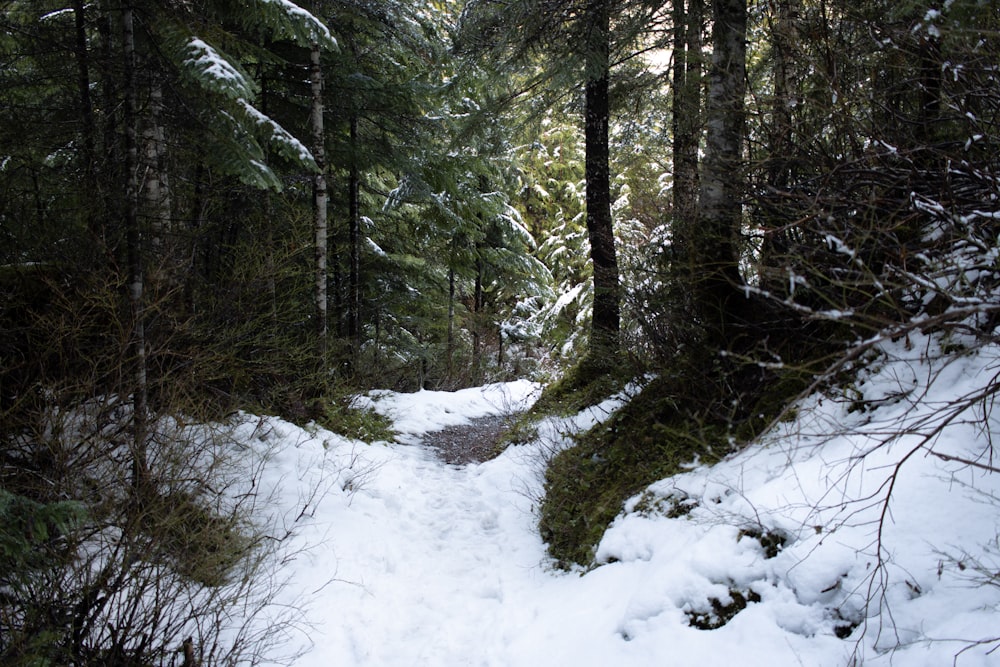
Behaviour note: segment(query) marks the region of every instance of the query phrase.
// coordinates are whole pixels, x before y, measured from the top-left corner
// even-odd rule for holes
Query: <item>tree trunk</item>
[[[169,181],[166,166],[166,141],[161,116],[163,109],[163,88],[158,74],[154,74],[149,93],[149,101],[143,131],[144,164],[142,169],[144,176],[144,197],[151,222],[151,240],[154,256],[160,258],[162,254],[168,252],[166,248],[171,230],[171,205]]]
[[[794,182],[797,161],[793,130],[793,109],[797,106],[796,63],[801,60],[793,51],[801,40],[798,31],[801,0],[772,0],[770,30],[773,55],[773,97],[771,101],[771,119],[768,125],[767,150],[765,157],[765,172],[768,186],[783,192]],[[775,220],[764,219],[765,232],[762,238],[759,257],[760,273],[763,288],[778,293],[786,287],[787,279],[783,271],[773,269],[784,263],[782,255],[788,251],[796,230],[788,228],[779,211]]]
[[[277,329],[278,325],[277,267],[274,234],[274,228],[270,225],[265,225],[265,235],[263,241],[264,252],[266,295],[268,307],[268,323],[271,327],[272,336]],[[260,110],[266,115],[270,115],[270,79],[268,71],[264,63],[258,63],[258,76],[260,88],[259,98]],[[273,204],[270,191],[265,190],[260,193],[260,207],[263,213],[264,219],[270,219],[273,212]],[[267,160],[267,154],[265,149],[265,160]]]
[[[692,234],[696,233],[696,219],[698,188],[698,153],[701,131],[702,40],[703,20],[703,0],[688,0],[686,12],[683,0],[677,0],[674,7],[674,57],[672,77],[673,88],[672,107],[673,157],[673,226],[674,250],[679,261],[685,261]]]
[[[741,153],[743,144],[745,117],[745,66],[747,17],[746,0],[714,0],[712,36],[714,45],[706,110],[706,142],[700,186],[698,228],[692,244],[692,266],[697,272],[692,278],[698,316],[711,344],[725,344],[733,324],[740,318],[741,302],[745,300],[738,288],[742,283],[738,263],[737,240],[742,222],[743,170]]]
[[[145,490],[148,482],[148,467],[146,454],[147,422],[147,373],[143,291],[144,287],[143,263],[138,211],[139,198],[138,175],[138,140],[137,133],[138,99],[133,9],[127,5],[123,10],[124,80],[125,92],[125,223],[128,270],[128,299],[130,308],[132,331],[131,343],[133,370],[133,429],[131,449],[133,490],[139,495]]]
[[[310,53],[311,112],[312,151],[317,164],[317,171],[314,177],[314,200],[313,204],[315,240],[315,282],[316,330],[321,361],[325,360],[327,347],[328,318],[327,285],[327,252],[328,248],[327,201],[327,188],[325,172],[325,141],[323,115],[324,111],[322,94],[323,80],[320,59],[320,46],[313,43]]]
[[[163,109],[163,90],[160,74],[153,72],[151,76],[148,104],[144,116],[142,136],[142,153],[140,170],[143,175],[143,206],[148,222],[148,253],[152,261],[145,277],[146,290],[150,292],[157,303],[164,294],[180,286],[182,278],[178,253],[172,228],[172,208],[166,157],[166,140],[161,116]]]
[[[96,140],[96,125],[90,89],[91,84],[90,69],[90,61],[86,29],[85,4],[83,0],[74,0],[73,5],[75,24],[75,46],[78,76],[79,101],[82,126],[82,147],[81,157],[84,167],[84,180],[85,190],[92,195],[98,191],[95,160]],[[89,207],[86,213],[86,223],[92,237],[96,240],[102,239],[103,230],[98,212],[93,207]]]
[[[590,347],[591,360],[608,361],[618,352],[620,311],[619,298],[619,277],[611,212],[609,153],[609,135],[610,3],[606,0],[593,0],[588,6],[592,18],[587,38],[585,100],[585,140],[586,218],[593,270],[594,292]]]
[[[446,345],[447,367],[447,372],[450,380],[454,371],[455,338],[454,334],[455,322],[456,280],[456,273],[453,265],[449,266],[448,277],[449,290],[448,305],[447,340]]]
[[[774,68],[773,75],[774,97],[772,101],[771,153],[769,157],[768,178],[770,184],[779,189],[787,187],[791,178],[791,158],[793,154],[792,113],[796,88],[793,74],[795,59],[792,51],[799,40],[797,33],[797,24],[799,12],[799,0],[778,0],[772,31],[772,42],[774,54]]]
[[[195,297],[196,292],[195,287],[196,283],[209,277],[207,262],[202,261],[198,240],[205,226],[207,210],[207,196],[205,184],[206,171],[202,154],[199,150],[194,173],[194,180],[193,199],[191,204],[188,227],[188,235],[190,239],[187,248],[187,258],[183,268],[188,276],[185,282],[184,301],[189,314],[197,314],[198,308]]]
[[[120,83],[120,62],[115,41],[115,28],[110,0],[100,0],[97,4],[98,14],[96,18],[100,47],[96,52],[97,77],[100,82],[100,96],[98,107],[104,110],[98,131],[101,145],[94,157],[96,162],[95,169],[102,176],[98,183],[99,190],[94,193],[95,199],[100,202],[100,239],[110,250],[120,248],[121,222],[124,218],[120,193],[118,187],[124,176],[121,171],[124,160],[121,152],[122,146],[119,140],[118,114],[110,111],[119,108],[121,91],[116,88]],[[120,257],[113,257],[114,262],[122,261]],[[99,118],[95,116],[95,124]]]
[[[482,342],[481,337],[482,313],[485,308],[485,295],[483,282],[485,266],[482,257],[484,246],[482,242],[477,241],[475,245],[475,266],[476,272],[474,286],[473,315],[473,364],[477,370],[481,367]]]
[[[348,287],[348,334],[352,347],[353,362],[357,362],[361,347],[361,287],[360,265],[361,249],[360,175],[357,163],[358,131],[358,119],[353,114],[350,120],[350,151],[349,190],[349,264]]]

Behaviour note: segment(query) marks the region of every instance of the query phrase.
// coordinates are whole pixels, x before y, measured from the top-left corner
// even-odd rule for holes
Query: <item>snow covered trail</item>
[[[796,420],[782,425],[760,446],[750,447],[711,467],[701,466],[650,486],[641,502],[632,498],[598,547],[596,570],[567,573],[552,568],[537,530],[536,503],[541,494],[544,454],[559,443],[561,430],[587,427],[607,415],[611,402],[570,420],[542,422],[538,439],[481,464],[450,466],[420,440],[426,432],[524,408],[538,389],[525,381],[453,392],[371,393],[365,400],[395,421],[399,442],[364,444],[315,428],[305,430],[273,417],[248,422],[245,443],[272,454],[266,478],[286,523],[295,523],[298,553],[277,575],[288,579],[282,602],[302,609],[311,625],[290,642],[310,650],[294,664],[301,667],[642,667],[787,666],[832,667],[861,663],[869,667],[999,667],[1000,585],[976,576],[975,567],[1000,569],[999,475],[921,454],[910,458],[896,488],[880,562],[872,553],[881,489],[908,444],[871,446],[882,435],[933,416],[942,405],[988,381],[1000,366],[1000,348],[989,358],[965,358],[932,373],[906,349],[858,382],[873,410],[858,413],[846,402],[818,397],[803,402]],[[944,428],[931,447],[963,459],[992,452],[988,435],[1000,429],[1000,415],[975,416]],[[739,592],[751,602],[722,627],[705,631],[690,626],[691,614],[707,614]],[[779,531],[788,541],[773,554],[751,530]],[[670,516],[669,507],[680,500],[691,508],[685,516]],[[867,604],[872,580],[879,586],[872,605]],[[941,380],[925,387],[921,377]]]
[[[306,533],[314,536],[310,550],[297,561],[293,584],[302,598],[313,598],[311,616],[316,624],[309,637],[314,647],[298,665],[408,665],[495,664],[495,653],[512,640],[497,631],[510,625],[509,612],[517,618],[534,583],[547,577],[541,566],[546,553],[534,527],[533,504],[538,492],[537,462],[523,459],[534,455],[515,448],[488,465],[449,466],[441,462],[435,452],[418,444],[422,432],[489,414],[523,408],[536,390],[535,384],[520,383],[448,394],[434,392],[376,397],[377,409],[393,416],[401,439],[409,443],[351,444],[327,432],[296,443],[289,455],[279,454],[286,480],[316,480],[318,468],[327,470],[326,493],[314,508]],[[286,501],[294,505],[298,497],[286,493]],[[297,483],[284,485],[289,492]]]
[[[307,549],[294,560],[285,602],[294,606],[307,603],[309,652],[294,664],[304,667],[352,666],[480,666],[621,664],[619,651],[605,653],[608,645],[624,644],[617,626],[627,599],[601,600],[601,577],[592,577],[592,585],[580,586],[580,576],[552,570],[538,532],[535,505],[540,494],[544,456],[539,446],[558,437],[553,431],[531,445],[511,447],[487,463],[456,466],[443,463],[435,451],[419,443],[423,433],[488,415],[525,409],[536,396],[536,384],[512,383],[454,392],[374,393],[374,407],[394,419],[401,443],[354,444],[326,431],[307,433],[281,420],[272,420],[261,438],[276,449],[273,485],[293,519],[304,504],[309,506],[299,531]],[[548,429],[587,427],[609,412],[606,405]],[[318,487],[320,496],[311,504],[312,491]]]
[[[451,664],[456,656],[473,656],[487,650],[506,601],[516,597],[520,580],[510,581],[511,565],[527,572],[537,569],[543,554],[539,539],[524,528],[530,525],[530,500],[512,492],[515,480],[504,474],[490,474],[476,466],[458,469],[440,464],[428,450],[413,448],[386,461],[371,485],[354,496],[350,515],[331,517],[334,548],[333,559],[316,556],[317,578],[336,568],[338,582],[327,590],[329,603],[350,613],[346,616],[335,615],[333,627],[325,626],[326,637],[313,636],[318,646],[306,664],[327,665]],[[338,533],[352,536],[345,544],[336,538]]]

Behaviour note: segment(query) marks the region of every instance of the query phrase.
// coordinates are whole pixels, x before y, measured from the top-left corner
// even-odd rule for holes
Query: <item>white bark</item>
[[[324,350],[328,327],[327,262],[328,247],[327,196],[327,187],[325,175],[325,159],[323,107],[323,80],[320,59],[321,52],[318,43],[313,43],[310,53],[310,75],[312,100],[311,111],[312,150],[318,169],[314,179],[315,274],[317,331],[321,345]]]

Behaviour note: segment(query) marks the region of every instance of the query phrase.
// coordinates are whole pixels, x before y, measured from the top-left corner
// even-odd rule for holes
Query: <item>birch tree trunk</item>
[[[144,197],[151,223],[150,238],[153,255],[159,259],[167,253],[168,237],[171,231],[171,206],[169,180],[166,165],[166,140],[161,116],[163,109],[163,89],[159,74],[154,74],[149,93],[149,98],[143,131],[143,167]]]
[[[310,52],[311,110],[312,150],[318,168],[314,178],[314,203],[313,207],[315,239],[315,298],[318,344],[321,359],[325,360],[327,347],[328,320],[327,281],[327,257],[328,245],[326,165],[323,111],[323,80],[320,59],[320,47],[317,43],[312,45]]]

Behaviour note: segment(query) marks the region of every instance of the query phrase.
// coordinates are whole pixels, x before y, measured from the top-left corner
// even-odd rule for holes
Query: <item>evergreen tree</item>
[[[153,664],[167,661],[186,631],[195,635],[206,665],[238,660],[261,647],[225,632],[240,621],[239,602],[267,601],[267,585],[259,568],[266,562],[263,536],[254,534],[247,500],[223,503],[227,482],[218,477],[222,451],[204,456],[217,442],[192,435],[168,416],[202,414],[205,397],[186,394],[209,354],[186,339],[201,302],[183,303],[181,287],[200,277],[185,270],[188,210],[196,220],[225,196],[200,190],[208,180],[281,189],[287,174],[315,170],[313,155],[284,126],[258,107],[259,87],[248,72],[248,62],[278,57],[260,44],[271,39],[333,45],[325,26],[293,3],[255,2],[249,14],[238,14],[227,2],[203,3],[197,13],[187,4],[135,1],[124,5],[75,3],[72,7],[14,0],[2,6],[0,33],[5,121],[0,127],[0,223],[9,241],[0,278],[0,505],[4,595],[0,605],[0,660],[6,664]],[[31,512],[35,518],[8,522],[11,512]],[[25,559],[27,547],[36,547],[37,558]]]
[[[547,54],[539,76],[556,84],[582,88],[584,93],[585,174],[587,205],[586,217],[594,284],[594,299],[591,323],[590,360],[600,365],[609,363],[617,353],[620,322],[620,293],[618,265],[611,214],[609,151],[610,102],[609,91],[612,65],[625,54],[643,28],[648,25],[658,8],[641,2],[616,2],[601,0],[589,2],[562,1],[550,3],[527,0],[512,5],[481,0],[467,3],[462,18],[462,44],[472,52],[486,53],[510,67],[535,66],[537,54]]]

